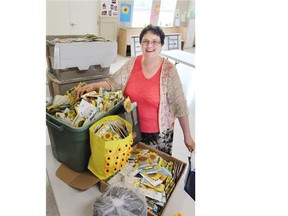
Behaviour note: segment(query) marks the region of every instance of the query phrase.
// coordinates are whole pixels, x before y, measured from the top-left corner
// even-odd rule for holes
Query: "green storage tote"
[[[91,154],[90,145],[89,127],[94,123],[104,117],[109,115],[113,115],[123,104],[124,98],[116,104],[112,109],[104,113],[95,120],[89,124],[80,128],[76,128],[60,120],[46,112],[46,123],[48,130],[50,140],[52,149],[53,155],[57,160],[77,172],[82,172],[86,170],[88,165],[89,159]]]

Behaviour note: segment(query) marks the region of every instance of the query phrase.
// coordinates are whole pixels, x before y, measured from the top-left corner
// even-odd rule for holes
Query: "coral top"
[[[132,71],[123,94],[129,97],[132,102],[137,102],[140,122],[141,132],[148,133],[154,133],[159,132],[158,115],[159,111],[160,97],[160,73],[163,62],[154,75],[154,76],[148,79],[143,74],[141,61],[142,59],[142,55],[137,57]]]

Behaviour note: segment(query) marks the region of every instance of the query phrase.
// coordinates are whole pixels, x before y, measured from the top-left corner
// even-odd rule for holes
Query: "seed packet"
[[[77,115],[72,123],[72,126],[76,127],[79,128],[77,127],[82,127],[85,121],[85,117],[84,119],[82,116]]]
[[[92,115],[91,114],[95,112],[96,108],[95,106],[94,106],[90,103],[85,100],[81,100],[79,107],[78,105],[78,110],[79,116],[83,117],[84,118],[88,118]]]
[[[127,97],[124,101],[124,103],[123,104],[126,111],[127,112],[129,113],[129,111],[130,113],[133,108],[131,101],[129,97]]]
[[[164,184],[160,184],[156,186],[153,186],[147,179],[143,178],[141,178],[140,183],[146,185],[148,187],[160,192],[164,191],[165,187],[165,186]]]
[[[165,198],[165,191],[161,192],[151,190],[151,189],[141,187],[140,186],[139,191],[146,196],[161,202],[163,202],[163,200],[167,200]]]
[[[160,179],[156,180],[153,179],[149,177],[141,172],[140,171],[140,175],[144,178],[155,187],[162,183],[162,181]]]

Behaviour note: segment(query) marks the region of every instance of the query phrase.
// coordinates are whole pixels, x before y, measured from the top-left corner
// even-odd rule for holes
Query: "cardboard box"
[[[148,149],[154,152],[155,152],[161,157],[167,161],[172,161],[177,163],[182,164],[181,170],[180,168],[177,178],[176,176],[176,183],[175,187],[176,187],[178,181],[183,174],[183,173],[185,170],[187,164],[165,153],[152,147],[140,142],[140,143],[137,144],[133,146],[133,148],[146,149]],[[106,180],[101,180],[100,183],[99,188],[100,192],[104,193],[109,186],[109,185]],[[172,195],[173,197],[174,188],[163,209],[162,212],[164,212],[165,206],[169,203],[169,199]],[[148,215],[151,216],[155,216],[155,214],[148,212]],[[164,216],[162,214],[161,212],[161,216]]]
[[[100,180],[88,170],[87,170],[83,172],[77,172],[71,169],[65,165],[63,164],[61,164],[59,168],[58,168],[55,175],[67,184],[72,187],[81,190],[86,190],[91,187],[97,184]]]

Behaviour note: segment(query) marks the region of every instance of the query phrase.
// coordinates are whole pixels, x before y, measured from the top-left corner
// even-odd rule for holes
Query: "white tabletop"
[[[56,172],[61,164],[54,158],[52,152],[51,145],[47,145],[46,150],[46,168],[48,177],[53,191],[60,215],[61,216],[93,216],[93,204],[96,198],[102,194],[99,190],[98,185],[93,186],[85,191],[81,191],[73,188],[69,186],[61,180],[56,176]],[[168,216],[172,216],[177,213],[182,213],[183,216],[194,216],[195,201],[185,192],[183,188],[184,180],[185,176],[183,175],[179,181],[166,206],[162,215]]]
[[[161,54],[163,56],[171,59],[176,61],[176,64],[181,63],[182,63],[195,68],[195,54],[180,50],[170,50],[166,51],[162,51]]]

